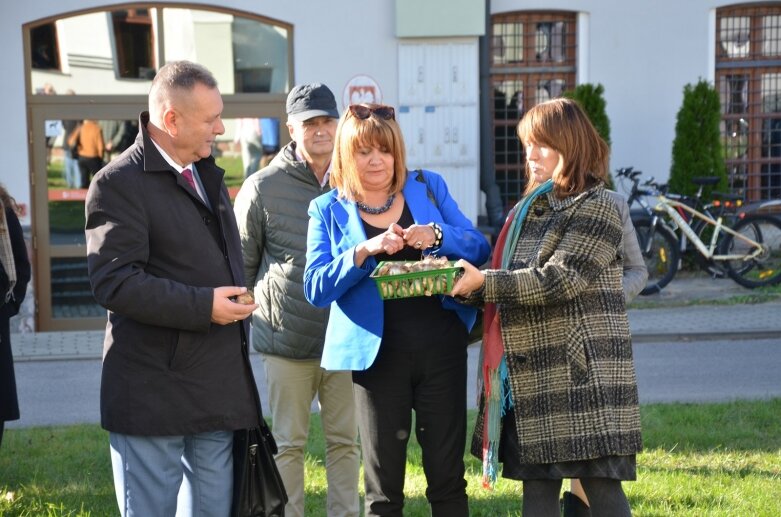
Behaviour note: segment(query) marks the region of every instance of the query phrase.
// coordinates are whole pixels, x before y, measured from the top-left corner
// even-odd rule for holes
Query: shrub
[[[721,111],[719,93],[704,79],[694,85],[687,84],[684,88],[682,105],[677,115],[672,153],[672,161],[669,184],[671,192],[691,195],[695,194],[698,187],[691,182],[693,177],[712,176],[720,177],[720,183],[714,187],[705,187],[704,192],[705,199],[715,190],[727,190],[727,174],[722,151],[720,129]]]

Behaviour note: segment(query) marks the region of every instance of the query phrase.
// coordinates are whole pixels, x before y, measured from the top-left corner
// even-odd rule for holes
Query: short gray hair
[[[190,90],[197,84],[202,84],[210,88],[217,88],[217,81],[209,70],[202,65],[188,61],[182,60],[166,63],[157,73],[152,83],[152,87],[161,86],[172,89],[179,89]]]
[[[169,99],[173,92],[178,90],[190,92],[199,83],[211,89],[217,88],[217,82],[212,73],[202,65],[185,60],[169,62],[160,68],[152,82],[149,99],[151,109],[153,104],[162,105],[165,99]]]

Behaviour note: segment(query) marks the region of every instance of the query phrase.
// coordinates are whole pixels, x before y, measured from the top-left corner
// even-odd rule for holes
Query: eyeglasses
[[[395,120],[395,111],[393,107],[385,105],[377,105],[373,107],[357,104],[349,105],[349,112],[358,119],[363,120],[368,119],[373,114],[385,120]]]

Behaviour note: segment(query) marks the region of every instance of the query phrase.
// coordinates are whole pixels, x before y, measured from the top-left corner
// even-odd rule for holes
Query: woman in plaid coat
[[[594,515],[631,515],[620,481],[636,478],[635,456],[642,448],[637,388],[622,283],[622,225],[616,206],[605,189],[609,150],[574,100],[556,99],[533,107],[519,123],[518,134],[526,149],[527,191],[508,217],[497,243],[490,269],[481,271],[462,261],[465,272],[451,293],[466,298],[466,303],[485,305],[481,407],[475,431],[472,451],[484,461],[484,483],[495,481],[498,461],[503,463],[503,477],[524,481],[523,516],[559,516],[558,498],[562,479],[580,477]]]

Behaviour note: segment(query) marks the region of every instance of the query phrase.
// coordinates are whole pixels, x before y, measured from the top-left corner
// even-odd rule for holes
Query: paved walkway
[[[781,300],[772,303],[680,306],[692,299],[703,300],[747,295],[747,290],[738,290],[728,281],[706,279],[677,281],[660,294],[642,298],[634,305],[653,308],[630,308],[629,318],[635,344],[634,351],[641,403],[723,401],[738,398],[756,399],[781,396],[777,373],[781,365]],[[17,428],[99,422],[100,365],[103,331],[16,334],[12,338],[22,419],[8,423],[8,428]],[[475,407],[479,346],[469,346],[467,399],[470,409]],[[251,360],[264,408],[269,406],[263,365],[259,354],[253,352]],[[731,341],[730,336],[739,336],[740,340]],[[312,411],[319,409],[314,401]]]
[[[630,326],[632,331],[633,343],[666,341],[722,339],[744,339],[748,338],[761,339],[781,338],[781,301],[772,303],[728,305],[707,305],[670,308],[636,309],[629,310]]]
[[[676,279],[659,294],[640,298],[629,309],[629,319],[634,343],[645,342],[745,338],[781,339],[781,300],[755,304],[699,305],[681,306],[694,300],[705,301],[722,301],[736,296],[747,297],[755,293],[727,279],[713,279],[706,277]],[[13,334],[11,340],[15,361],[75,359],[93,359],[101,357],[102,349],[103,331],[72,331],[68,332],[43,332],[27,334]]]

